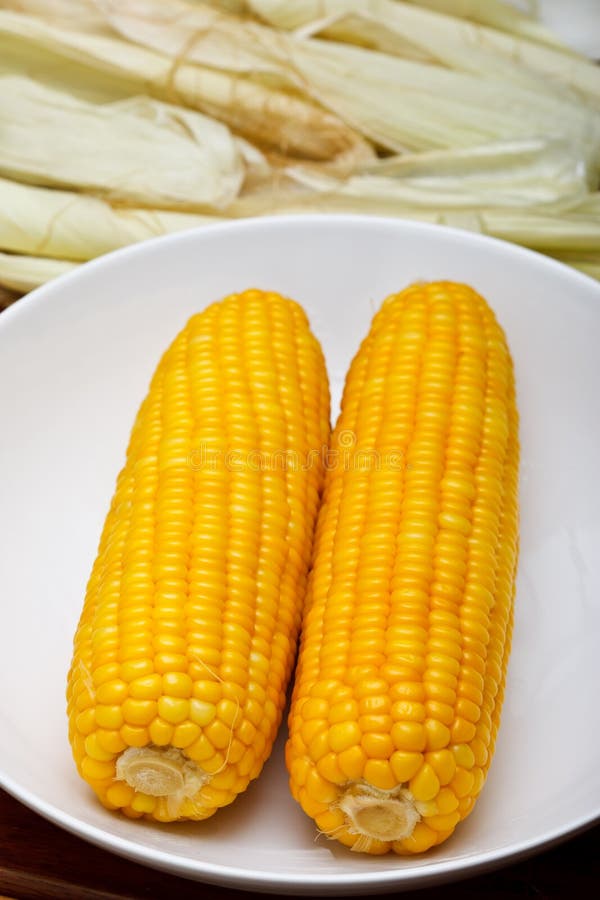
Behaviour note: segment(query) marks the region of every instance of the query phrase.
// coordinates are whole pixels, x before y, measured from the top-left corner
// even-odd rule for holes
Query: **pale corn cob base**
[[[270,753],[280,722],[294,658],[323,475],[323,447],[329,439],[329,394],[323,355],[300,306],[275,294],[249,291],[229,297],[193,317],[162,358],[133,428],[127,456],[105,525],[76,636],[67,690],[70,740],[78,770],[105,806],[133,818],[144,816],[160,821],[206,818],[235,799],[260,772]]]
[[[360,852],[409,854],[421,852],[447,839],[472,809],[490,765],[498,729],[511,636],[514,583],[518,549],[518,439],[513,370],[504,336],[486,302],[468,287],[450,283],[418,284],[385,301],[350,369],[331,448],[344,463],[327,471],[289,723],[290,733],[286,751],[292,793],[321,832]]]

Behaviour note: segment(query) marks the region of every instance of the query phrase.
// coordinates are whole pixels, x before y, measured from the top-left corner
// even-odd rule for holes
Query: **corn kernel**
[[[385,759],[376,759],[370,758],[365,764],[363,777],[366,782],[379,790],[388,791],[392,790],[399,785],[395,776],[390,762]]]
[[[354,745],[338,753],[337,759],[337,763],[340,769],[348,781],[358,781],[362,779],[367,758],[363,748],[359,745]]]
[[[391,738],[396,749],[411,752],[409,751],[421,752],[425,750],[426,744],[426,733],[422,724],[410,721],[402,721],[394,724],[391,730]]]
[[[423,757],[421,753],[407,751],[397,750],[390,756],[390,765],[395,779],[398,784],[402,784],[409,781],[420,769],[423,764]]]
[[[332,725],[329,729],[327,736],[328,745],[334,753],[339,753],[361,743],[361,733],[356,721],[350,721]]]
[[[432,766],[425,762],[417,773],[410,781],[409,788],[417,801],[426,802],[433,799],[438,793],[440,789],[440,785],[439,780]]]
[[[161,696],[157,702],[158,713],[163,720],[168,722],[173,725],[177,725],[189,718],[190,708],[190,704],[188,700],[169,696]]]

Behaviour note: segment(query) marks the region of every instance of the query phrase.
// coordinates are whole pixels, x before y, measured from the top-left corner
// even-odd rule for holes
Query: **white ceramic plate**
[[[322,216],[245,221],[157,240],[103,258],[39,290],[0,316],[0,784],[39,813],[87,840],[135,860],[191,878],[242,888],[294,893],[351,894],[404,889],[459,876],[499,864],[579,829],[600,815],[600,703],[600,475],[600,285],[542,257],[505,244],[458,231],[385,219]],[[72,638],[99,535],[134,416],[162,350],[194,311],[223,295],[252,285],[282,291],[303,303],[327,354],[336,413],[344,372],[381,299],[415,279],[467,280],[489,299],[505,328],[515,358],[522,425],[522,538],[514,638],[502,724],[490,776],[474,813],[446,844],[418,859],[363,857],[315,836],[313,825],[288,794],[281,739],[262,776],[235,804],[204,823],[162,826],[130,821],[102,809],[75,772],[67,741],[64,690]]]

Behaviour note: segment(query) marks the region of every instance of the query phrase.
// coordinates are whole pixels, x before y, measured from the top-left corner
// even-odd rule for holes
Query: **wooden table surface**
[[[210,886],[172,876],[135,864],[88,844],[53,825],[31,811],[4,792],[0,791],[0,896],[29,900],[52,898],[59,900],[100,900],[170,898],[181,900],[208,896],[216,899],[256,900],[266,896]],[[573,900],[584,900],[596,893],[600,872],[600,824],[546,851],[491,873],[446,885],[442,888],[431,888],[403,893],[405,900],[439,900],[441,889],[445,900],[484,898],[491,900],[515,897],[536,900],[567,897]]]

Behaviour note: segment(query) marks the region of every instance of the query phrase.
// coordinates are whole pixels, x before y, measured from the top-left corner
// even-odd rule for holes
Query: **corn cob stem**
[[[353,849],[367,850],[370,841],[399,841],[409,837],[420,819],[420,815],[413,797],[407,789],[399,788],[389,791],[382,791],[364,782],[348,788],[336,804],[345,813],[349,833],[362,836],[363,840],[354,845]]]

